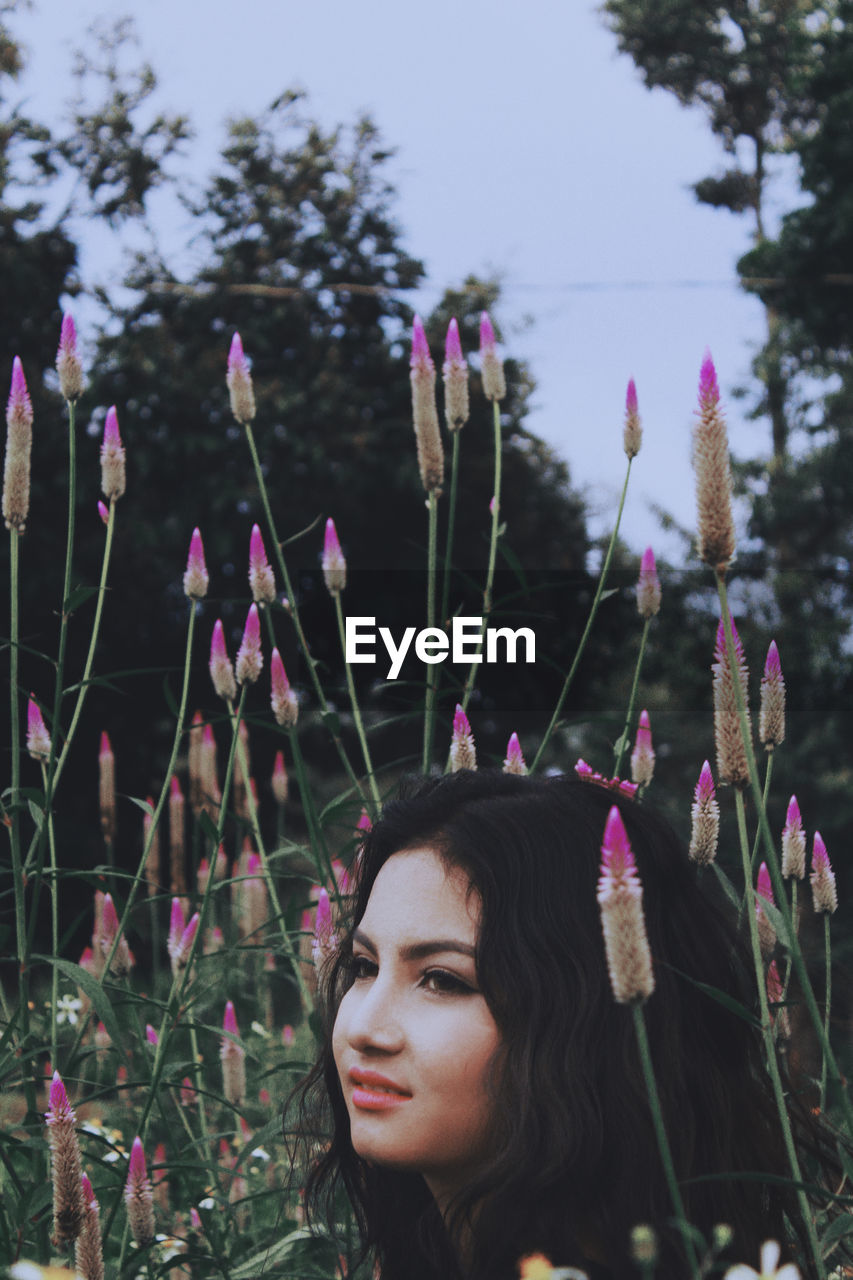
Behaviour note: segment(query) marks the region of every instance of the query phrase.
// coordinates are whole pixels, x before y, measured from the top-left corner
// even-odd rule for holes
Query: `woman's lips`
[[[352,1088],[351,1096],[353,1105],[361,1110],[374,1111],[393,1109],[410,1099],[412,1095],[388,1078],[374,1071],[352,1068],[348,1073]]]

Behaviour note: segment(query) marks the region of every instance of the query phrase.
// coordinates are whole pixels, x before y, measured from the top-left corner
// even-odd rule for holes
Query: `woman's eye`
[[[366,956],[362,955],[351,956],[350,962],[347,967],[354,981],[360,980],[373,977],[376,972],[376,964]]]
[[[473,988],[467,983],[453,973],[440,969],[430,969],[422,975],[421,986],[426,990],[435,994],[473,994]]]

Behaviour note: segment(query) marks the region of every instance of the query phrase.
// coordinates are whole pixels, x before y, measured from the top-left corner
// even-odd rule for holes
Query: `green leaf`
[[[338,714],[333,711],[327,710],[321,714],[320,719],[329,732],[335,736],[340,736],[340,720]]]
[[[90,597],[97,594],[98,588],[91,586],[77,586],[69,595],[64,603],[64,613],[71,614]]]
[[[99,1018],[104,1025],[114,1045],[118,1048],[123,1042],[124,1038],[108,995],[103,986],[86,970],[77,964],[60,958],[48,956],[33,957],[54,966],[80,988],[89,999]]]
[[[674,972],[708,996],[751,1025],[757,1028],[761,1027],[760,1019],[748,1008],[725,992],[709,984],[703,983],[671,965],[666,966]]]
[[[126,796],[129,800],[150,817],[153,817],[154,812],[154,808],[148,800],[143,800],[143,799],[131,796]]]
[[[328,1254],[330,1262],[336,1255],[336,1248],[331,1240],[318,1236],[304,1228],[298,1228],[277,1242],[253,1255],[237,1266],[230,1269],[231,1280],[256,1280],[271,1267],[304,1250],[313,1248],[318,1253]]]
[[[44,821],[44,811],[34,801],[30,800],[28,804],[29,811],[37,830],[41,831]]]
[[[845,1213],[837,1217],[828,1227],[821,1238],[820,1244],[825,1257],[829,1251],[829,1246],[833,1245],[844,1236],[853,1232],[853,1214]]]

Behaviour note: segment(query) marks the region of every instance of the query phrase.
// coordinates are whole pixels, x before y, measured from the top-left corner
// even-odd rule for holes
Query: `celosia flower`
[[[642,555],[637,589],[637,606],[640,616],[646,619],[653,617],[658,613],[661,601],[661,588],[652,547],[648,547]]]
[[[98,760],[99,772],[99,797],[101,826],[104,839],[111,846],[115,838],[116,820],[115,773],[114,757],[107,732],[101,732]]]
[[[82,392],[84,385],[83,371],[77,350],[77,338],[74,320],[70,313],[65,313],[62,318],[60,339],[56,359],[56,367],[59,379],[61,393],[66,401],[72,402],[77,400]]]
[[[630,759],[632,779],[639,787],[646,787],[651,783],[655,765],[655,755],[653,747],[648,711],[644,710],[640,714],[635,743]]]
[[[109,510],[104,502],[99,499],[97,505],[98,513],[104,525],[109,525]]]
[[[452,773],[463,769],[476,770],[476,751],[470,724],[464,710],[461,705],[457,704],[454,716],[452,737],[450,751],[450,766]]]
[[[714,721],[718,776],[721,782],[738,787],[745,787],[749,781],[747,757],[741,731],[735,687],[728,659],[724,626],[721,618],[716,638],[715,660],[712,666],[713,677]],[[748,700],[748,674],[741,642],[732,618],[731,626],[736,665],[746,712],[747,727],[751,733]]]
[[[777,647],[775,641],[771,641],[768,651],[761,684],[759,724],[759,739],[769,752],[781,744],[785,736],[785,686]]]
[[[193,813],[197,816],[203,806],[203,791],[201,767],[202,761],[204,734],[204,723],[201,711],[196,711],[193,716],[188,733],[188,756],[189,800]]]
[[[688,856],[700,866],[706,866],[715,859],[718,845],[720,818],[719,804],[716,800],[714,782],[709,763],[707,759],[703,764],[694,793],[694,800],[691,810],[692,828]]]
[[[51,1174],[53,1197],[53,1245],[61,1250],[77,1238],[84,1225],[86,1208],[83,1192],[81,1155],[75,1127],[76,1115],[69,1102],[64,1085],[58,1072],[54,1072],[49,1094],[49,1109],[45,1115],[51,1154]]]
[[[312,945],[312,956],[314,965],[319,968],[328,960],[337,948],[337,937],[334,930],[329,895],[325,888],[321,888],[318,895]]]
[[[796,797],[792,795],[787,809],[785,825],[782,832],[781,846],[782,850],[781,869],[783,877],[788,878],[793,876],[802,880],[805,875],[806,847],[806,838],[799,807]]]
[[[145,799],[152,812],[145,812],[143,816],[143,842],[148,851],[144,869],[148,896],[153,896],[159,891],[161,875],[161,853],[159,825],[151,835],[151,829],[153,822],[153,812],[155,807],[153,797],[149,796]]]
[[[778,1268],[777,1266],[780,1255],[780,1246],[775,1240],[768,1240],[761,1245],[760,1268],[759,1272],[744,1264],[739,1264],[728,1269],[725,1274],[725,1280],[800,1280],[800,1272],[796,1265],[790,1263]]]
[[[154,1048],[158,1047],[159,1041],[159,1036],[155,1028],[150,1024],[145,1024],[145,1036],[147,1044]]]
[[[482,384],[484,393],[490,401],[500,401],[506,397],[506,385],[503,364],[497,354],[494,330],[487,312],[482,311],[480,321],[480,352]]]
[[[233,669],[226,649],[223,626],[221,620],[217,620],[214,626],[211,645],[209,668],[215,691],[218,695],[227,701],[233,701],[237,693],[237,688]]]
[[[155,1224],[152,1186],[147,1174],[144,1152],[139,1136],[134,1139],[129,1160],[128,1176],[124,1192],[124,1196],[131,1233],[138,1246],[144,1248],[153,1243],[155,1236]]]
[[[177,774],[173,775],[170,781],[169,806],[169,830],[170,876],[171,886],[173,894],[185,895],[187,890],[185,867],[185,800]]]
[[[594,771],[588,763],[579,757],[574,767],[575,772],[579,780],[596,784],[605,787],[610,790],[617,791],[631,798],[636,796],[638,789],[638,785],[632,781],[619,779],[618,777],[606,778],[600,772]]]
[[[201,600],[206,596],[209,584],[209,575],[206,567],[203,544],[199,529],[197,526],[192,533],[186,570],[183,577],[183,588],[187,597],[192,600]]]
[[[33,411],[20,359],[16,356],[13,361],[13,369],[6,415],[7,429],[2,508],[6,528],[20,533],[24,531],[29,510],[30,494],[30,475]]]
[[[517,733],[513,732],[510,737],[507,747],[507,753],[503,763],[503,772],[526,776],[528,770],[524,760]]]
[[[322,558],[322,568],[326,586],[331,595],[335,596],[345,589],[346,583],[346,562],[342,552],[333,519],[329,517],[326,522]]]
[[[762,862],[758,872],[756,890],[756,901],[755,905],[760,947],[763,956],[768,957],[774,950],[776,943],[776,933],[775,928],[763,909],[762,900],[767,902],[771,905],[775,906],[771,880],[766,863]]]
[[[298,718],[298,701],[290,685],[278,649],[274,648],[272,653],[270,665],[271,679],[271,707],[277,723],[283,727],[290,728],[294,727]]]
[[[448,428],[451,432],[458,431],[469,418],[468,368],[463,356],[457,322],[454,316],[450,321],[446,338],[445,359],[442,371],[445,391],[445,415]]]
[[[227,1001],[222,1028],[226,1034],[222,1037],[220,1052],[223,1074],[223,1089],[226,1100],[234,1107],[239,1107],[245,1098],[246,1088],[245,1063],[245,1050],[237,1040],[240,1034],[232,1001]]]
[[[229,392],[232,414],[237,421],[245,425],[251,423],[257,413],[251,375],[239,333],[234,333],[229,351],[226,380]]]
[[[258,607],[253,602],[249,610],[240,647],[237,654],[235,670],[236,678],[239,684],[255,683],[259,677],[263,666]]]
[[[81,1232],[75,1244],[75,1268],[85,1280],[104,1280],[104,1264],[99,1219],[99,1207],[90,1180],[84,1172],[81,1179],[84,1208],[84,1220]]]
[[[716,373],[710,354],[706,354],[700,373],[699,407],[693,433],[693,463],[696,475],[698,534],[698,549],[701,558],[718,572],[725,572],[735,554],[735,536],[731,505],[732,483],[726,425],[719,403],[720,397]]]
[[[362,808],[362,810],[356,826],[357,831],[368,833],[372,828],[372,823],[366,808]]]
[[[444,460],[435,395],[435,369],[429,350],[421,318],[417,314],[414,318],[410,372],[413,418],[419,468],[424,489],[429,493],[435,490],[440,492],[444,474]]]
[[[273,793],[277,803],[281,806],[285,805],[288,797],[289,781],[282,751],[277,751],[274,760],[274,766],[271,780]]]
[[[780,1005],[784,996],[784,989],[776,961],[772,959],[767,969],[766,984],[766,990],[768,1003],[774,1005]],[[785,1007],[780,1007],[770,1011],[771,1022],[774,1026],[778,1037],[788,1037],[790,1033],[790,1025]]]
[[[602,861],[597,895],[601,916],[608,970],[614,997],[619,1004],[645,1000],[654,989],[654,979],[642,905],[642,888],[637,872],[634,858],[618,806],[612,806],[607,820],[602,846]]]
[[[642,442],[642,427],[638,409],[638,401],[635,383],[632,378],[627,385],[625,416],[623,431],[623,445],[624,451],[629,461],[639,453]]]
[[[186,924],[184,911],[180,898],[173,896],[167,947],[173,975],[177,975],[186,968],[200,920],[200,916],[197,911]]]
[[[32,693],[28,700],[27,729],[26,745],[28,753],[32,758],[43,761],[48,761],[51,753],[51,740],[46,728],[41,711]]]
[[[111,895],[107,892],[102,899],[100,915],[100,934],[99,941],[101,954],[104,959],[108,956],[119,933],[119,919]],[[126,937],[121,935],[109,971],[116,976],[124,976],[129,973],[133,963]]]
[[[270,604],[276,600],[276,586],[273,571],[268,561],[259,525],[255,523],[252,528],[250,539],[249,564],[249,583],[254,602],[261,604]]]
[[[239,904],[240,932],[242,937],[259,941],[259,937],[269,918],[269,908],[267,887],[263,877],[260,856],[253,850],[246,860],[244,875],[239,884]]]
[[[104,428],[103,440],[100,451],[101,469],[101,488],[106,497],[111,500],[116,500],[124,494],[126,486],[126,462],[125,451],[120,438],[116,406],[111,406],[107,413]]]
[[[814,909],[816,913],[834,913],[838,906],[836,880],[821,834],[816,831],[813,840],[811,882]]]

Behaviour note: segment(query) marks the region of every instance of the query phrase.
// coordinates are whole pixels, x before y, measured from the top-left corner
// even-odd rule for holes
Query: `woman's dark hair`
[[[468,876],[483,905],[477,953],[478,981],[503,1039],[493,1070],[495,1153],[443,1222],[420,1175],[370,1165],[355,1153],[331,1047],[331,1034],[339,1001],[350,984],[348,936],[320,976],[325,1042],[315,1068],[295,1093],[302,1135],[321,1135],[324,1144],[308,1173],[304,1197],[310,1221],[333,1222],[338,1191],[347,1191],[366,1250],[375,1250],[383,1280],[446,1280],[463,1275],[452,1241],[468,1235],[470,1246],[464,1274],[471,1280],[511,1280],[524,1253],[543,1252],[558,1266],[577,1266],[599,1275],[584,1254],[601,1255],[604,1273],[620,1280],[638,1275],[629,1255],[629,1232],[636,1223],[652,1223],[661,1238],[657,1275],[669,1280],[687,1274],[659,1157],[629,1008],[615,1003],[609,983],[596,893],[603,830],[610,807],[618,803],[637,863],[656,986],[644,1009],[663,1112],[688,1219],[708,1237],[714,1224],[727,1223],[734,1233],[729,1259],[756,1264],[763,1239],[785,1241],[794,1223],[803,1275],[811,1275],[795,1190],[781,1181],[790,1175],[757,1027],[696,985],[713,986],[753,1012],[758,1004],[749,948],[713,871],[697,872],[670,826],[647,807],[593,782],[466,772],[406,782],[363,841],[352,903],[352,926],[362,918],[377,872],[395,852],[427,845]],[[804,1180],[817,1181],[832,1148],[803,1101],[789,1091],[789,1108],[806,1163]],[[767,1182],[738,1174],[769,1174]]]

